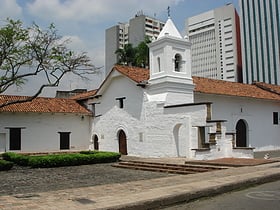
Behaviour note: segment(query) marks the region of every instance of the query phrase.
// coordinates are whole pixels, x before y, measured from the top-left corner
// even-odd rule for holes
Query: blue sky
[[[180,32],[184,33],[185,22],[186,18],[190,17],[227,4],[231,3],[239,10],[238,0],[0,0],[0,26],[7,17],[15,19],[21,19],[27,26],[34,22],[42,27],[46,27],[51,23],[55,24],[59,34],[72,40],[71,47],[73,50],[87,52],[95,66],[104,66],[105,30],[119,22],[126,22],[135,15],[138,11],[142,11],[147,15],[152,16],[156,15],[157,18],[163,21],[167,20],[167,7],[170,6],[171,10],[171,17]],[[83,88],[92,89],[97,88],[104,76],[100,74],[93,77],[88,81],[84,81],[78,78],[67,76],[59,87],[60,90],[66,90],[78,88]],[[32,94],[32,89],[40,84],[37,79],[36,81],[29,81],[28,84],[19,90],[14,89],[7,92],[6,94],[16,94],[25,95]],[[52,96],[55,89],[44,91],[44,95]]]

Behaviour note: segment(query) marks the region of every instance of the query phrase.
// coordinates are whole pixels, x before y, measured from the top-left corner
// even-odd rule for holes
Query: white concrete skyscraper
[[[242,81],[242,71],[240,31],[239,17],[233,5],[228,3],[227,5],[189,18],[187,19],[186,24],[187,34],[192,44],[192,75],[235,82]]]
[[[280,22],[279,9],[280,5],[279,0],[239,0],[240,10],[242,38],[242,49],[243,71],[243,79],[244,83],[251,83],[255,81],[263,82],[280,85]]]

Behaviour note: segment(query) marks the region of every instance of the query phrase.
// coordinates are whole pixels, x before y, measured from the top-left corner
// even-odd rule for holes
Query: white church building
[[[254,151],[261,151],[280,150],[280,86],[270,85],[263,83],[245,84],[195,77],[191,77],[191,44],[187,38],[182,37],[169,17],[158,38],[150,44],[150,69],[146,69],[127,66],[115,66],[98,89],[76,96],[71,99],[39,98],[31,102],[0,108],[0,151],[35,152],[95,149],[106,151],[114,151],[126,155],[146,157],[185,157],[191,159],[213,159],[225,157],[252,158]],[[4,99],[9,96],[1,95],[0,99]]]
[[[280,93],[279,86],[270,86],[260,83],[250,85],[195,77],[191,77],[191,44],[187,38],[182,37],[169,17],[158,38],[150,44],[150,69],[146,69],[126,66],[115,66],[95,94],[80,99],[86,101],[92,108],[94,116],[92,126],[92,148],[97,147],[102,150],[115,151],[124,154],[147,157],[184,157],[192,159],[212,159],[224,157],[253,158],[253,151],[274,150],[280,150],[280,127],[279,123],[280,103]]]

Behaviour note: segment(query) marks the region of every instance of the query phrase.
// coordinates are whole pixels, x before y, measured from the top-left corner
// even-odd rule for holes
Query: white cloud
[[[116,19],[116,22],[123,18],[132,17],[137,11],[142,10],[146,13],[152,15],[155,13],[160,13],[166,9],[168,5],[174,5],[181,1],[181,0],[117,0],[67,0],[63,1],[59,0],[34,0],[33,2],[29,2],[27,6],[28,10],[33,15],[41,18],[45,20],[49,20],[51,18],[56,21],[65,21],[65,20],[78,22],[82,21],[94,23],[97,23],[111,19]]]
[[[64,41],[69,40],[71,41],[68,43],[67,44],[69,48],[77,52],[78,52],[82,49],[86,48],[86,43],[84,43],[84,41],[77,35],[66,35],[62,37],[63,42]]]
[[[1,19],[12,18],[17,18],[21,17],[22,12],[22,8],[17,4],[16,0],[0,0],[0,17]]]
[[[155,14],[164,21],[167,16],[167,7],[171,5],[171,15],[172,13],[172,8],[183,0],[37,0],[19,1],[22,8],[16,3],[16,0],[0,0],[0,14],[3,14],[2,10],[9,14],[22,15],[25,21],[30,22],[34,21],[41,26],[47,25],[53,22],[57,26],[58,34],[63,36],[63,39],[70,39],[69,47],[76,52],[86,52],[91,59],[93,64],[98,67],[104,66],[105,49],[105,29],[123,21],[129,21],[138,11],[142,11],[147,15],[153,16]],[[65,77],[59,86],[58,89],[62,90],[66,90],[85,87],[89,89],[96,88],[103,78],[102,73],[92,76],[90,81],[84,81],[71,75]],[[42,82],[39,78],[35,81],[31,79],[23,88],[20,93],[18,92],[15,94],[26,95],[30,95],[37,86]],[[49,88],[44,91],[43,95],[54,95],[54,92],[57,88]]]

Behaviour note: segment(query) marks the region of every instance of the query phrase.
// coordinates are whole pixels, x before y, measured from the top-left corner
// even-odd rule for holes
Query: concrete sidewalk
[[[7,196],[0,196],[0,209],[11,209],[15,210],[24,209],[68,209],[66,210],[78,209],[157,209],[163,206],[186,201],[206,196],[210,196],[258,183],[263,183],[280,179],[280,162],[274,163],[255,166],[232,168],[210,172],[187,175],[181,175],[169,177],[139,181],[130,182],[119,184],[104,185],[71,189],[54,191],[32,194],[22,194]]]

